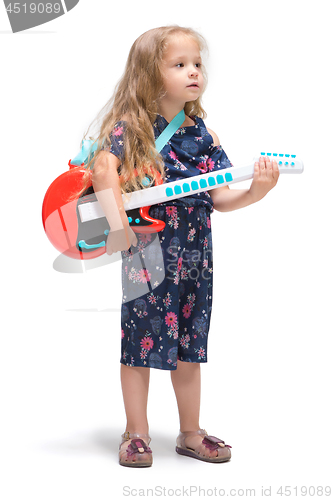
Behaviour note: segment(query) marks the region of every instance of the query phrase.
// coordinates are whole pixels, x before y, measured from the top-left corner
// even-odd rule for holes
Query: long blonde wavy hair
[[[110,136],[117,122],[126,117],[126,132],[124,136],[124,157],[120,169],[120,184],[122,193],[129,192],[152,185],[156,177],[156,170],[165,179],[164,163],[161,155],[156,151],[153,127],[159,108],[159,101],[164,94],[162,70],[163,56],[169,40],[174,35],[181,35],[192,38],[198,45],[200,52],[206,49],[206,43],[202,36],[191,28],[185,28],[174,25],[149,30],[140,36],[131,47],[124,73],[117,85],[111,98],[106,104],[89,128],[85,136],[86,137],[90,128],[97,121],[102,121],[97,140],[97,148],[87,165],[84,183],[81,193],[86,189],[91,177],[91,169],[98,153],[103,149],[109,149],[111,143]],[[204,118],[206,114],[202,106],[201,97],[193,101],[187,102],[184,109],[185,113],[189,116],[195,115]],[[148,186],[141,184],[147,170],[152,180]],[[206,87],[206,75],[203,67],[204,81]]]

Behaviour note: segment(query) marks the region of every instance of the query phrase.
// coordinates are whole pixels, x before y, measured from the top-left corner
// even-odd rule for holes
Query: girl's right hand
[[[127,226],[122,229],[115,231],[110,231],[107,238],[106,243],[106,251],[109,256],[116,252],[121,251],[128,250],[132,245],[136,247],[137,245],[137,239],[136,235],[130,226]]]

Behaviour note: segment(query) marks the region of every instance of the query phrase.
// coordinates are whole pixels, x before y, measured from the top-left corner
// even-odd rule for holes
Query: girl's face
[[[164,53],[162,71],[165,95],[162,100],[174,105],[184,106],[186,102],[193,101],[199,97],[203,91],[204,81],[201,68],[202,63],[198,44],[194,39],[184,36],[180,36],[174,35],[170,40]]]

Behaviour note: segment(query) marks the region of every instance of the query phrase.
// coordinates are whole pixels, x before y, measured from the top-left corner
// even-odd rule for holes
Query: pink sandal
[[[121,436],[122,440],[119,449],[119,464],[124,466],[133,467],[150,467],[153,461],[152,456],[152,451],[148,445],[150,443],[151,439],[148,434],[132,434],[127,431]],[[122,447],[123,443],[128,443],[126,448],[126,444]],[[125,452],[125,456],[120,456]],[[148,444],[144,441],[146,440]]]
[[[181,432],[177,438],[176,447],[176,452],[179,454],[194,458],[208,462],[219,463],[229,461],[231,457],[230,446],[225,444],[225,442],[214,436],[209,436],[205,429],[200,429],[196,431]],[[195,435],[202,435],[203,437],[201,444],[195,449],[190,448],[185,445],[185,439],[190,436],[194,436]],[[215,450],[218,452],[216,457],[205,456],[204,452],[205,448],[211,451]]]

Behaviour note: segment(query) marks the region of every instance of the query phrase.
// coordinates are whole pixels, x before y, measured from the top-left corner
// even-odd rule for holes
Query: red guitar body
[[[97,200],[91,183],[81,197],[76,196],[82,188],[85,170],[83,166],[74,166],[69,162],[70,169],[55,179],[48,189],[45,195],[42,208],[42,215],[43,223],[46,234],[53,246],[63,254],[71,258],[84,260],[96,258],[104,254],[106,250],[105,244],[109,230],[109,225],[105,217],[89,222],[81,222],[78,210],[78,204]],[[148,233],[161,231],[165,226],[165,222],[149,217],[150,206],[146,206],[126,212],[134,222],[129,223],[134,232]],[[164,182],[159,176],[157,185]]]

